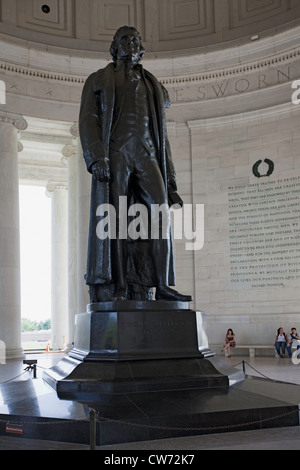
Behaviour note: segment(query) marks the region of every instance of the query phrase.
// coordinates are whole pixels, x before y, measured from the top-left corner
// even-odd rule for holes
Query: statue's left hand
[[[94,163],[92,167],[92,173],[93,175],[98,181],[103,182],[108,182],[110,179],[110,172],[109,163],[107,158],[106,158]]]

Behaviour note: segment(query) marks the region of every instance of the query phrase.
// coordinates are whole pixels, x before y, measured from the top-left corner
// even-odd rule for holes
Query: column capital
[[[62,150],[62,155],[67,158],[69,158],[77,154],[77,148],[70,144],[68,144],[64,146]]]
[[[54,192],[58,190],[68,190],[68,188],[67,184],[64,184],[60,182],[59,183],[55,182],[48,182],[46,186],[46,195],[51,198]]]
[[[78,122],[74,122],[73,126],[70,128],[70,132],[73,137],[79,137],[79,127]]]
[[[26,121],[22,115],[21,115],[0,111],[0,122],[8,122],[12,124],[16,127],[17,130],[22,131],[27,129],[28,125],[27,121]]]
[[[66,166],[69,159],[77,155],[77,147],[71,144],[68,144],[64,146],[62,150],[62,155],[61,163]]]

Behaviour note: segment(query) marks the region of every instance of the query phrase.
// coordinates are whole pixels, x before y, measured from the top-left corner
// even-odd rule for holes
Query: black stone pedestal
[[[86,314],[77,315],[74,349],[52,368],[44,372],[44,381],[51,385],[60,399],[80,403],[97,414],[97,445],[147,440],[269,427],[294,426],[299,424],[299,387],[289,384],[275,383],[262,379],[247,378],[242,371],[232,367],[222,358],[215,357],[208,347],[204,313],[192,311],[186,303],[156,301],[126,302],[89,304]]]
[[[126,301],[124,302],[102,302],[88,305],[87,312],[76,316],[75,342],[73,350],[54,367],[44,374],[44,380],[56,389],[59,398],[88,402],[98,400],[101,394],[113,394],[143,392],[163,390],[178,390],[225,386],[229,384],[228,374],[219,371],[211,362],[205,359],[214,355],[209,349],[206,334],[204,313],[190,310],[188,303],[182,302],[152,301]],[[243,374],[238,373],[234,380],[243,380]]]
[[[153,438],[154,434],[150,432],[151,414],[155,417],[153,423],[160,428],[169,429],[160,436],[173,435],[172,428],[175,424],[180,427],[185,420],[195,424],[201,421],[198,408],[204,397],[219,395],[226,397],[228,388],[244,380],[244,372],[229,367],[221,360],[214,357],[214,353],[209,348],[207,340],[204,313],[191,310],[188,303],[161,301],[125,301],[89,304],[86,313],[77,315],[74,348],[55,366],[44,372],[43,378],[56,392],[59,399],[78,402],[96,411],[99,418],[98,429],[105,429],[105,439],[102,430],[99,443],[112,443]],[[215,421],[215,413],[210,415],[206,426]],[[192,396],[198,397],[198,405],[194,408]],[[216,410],[219,420],[221,410]],[[148,411],[143,412],[145,405]],[[154,436],[160,437],[159,433]]]
[[[148,301],[128,301],[124,302],[110,302],[90,304],[87,309],[87,313],[76,315],[76,328],[75,345],[70,355],[85,362],[92,361],[114,360],[115,361],[151,359],[198,357],[204,357],[212,354],[209,349],[205,329],[204,316],[203,312],[196,312],[189,309],[189,304],[184,302]]]
[[[86,313],[77,315],[76,322],[75,344],[73,350],[54,367],[44,374],[44,380],[56,389],[59,398],[90,402],[98,401],[101,394],[115,394],[156,391],[161,390],[178,390],[227,386],[230,380],[228,374],[220,371],[207,358],[215,355],[209,350],[205,329],[205,318],[203,312],[190,311],[188,303],[160,301],[126,301],[89,304]],[[243,374],[239,371],[233,381],[243,380]]]

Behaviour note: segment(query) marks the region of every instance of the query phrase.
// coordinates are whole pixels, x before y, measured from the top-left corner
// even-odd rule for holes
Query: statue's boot
[[[194,299],[189,295],[185,295],[181,294],[168,286],[169,272],[170,248],[170,243],[169,239],[163,239],[161,240],[153,240],[152,242],[153,264],[157,282],[156,293],[156,300],[164,300],[186,302],[190,302]]]
[[[174,289],[171,288],[167,286],[160,286],[156,288],[156,300],[166,300],[173,301],[190,302],[193,300],[193,296],[181,294]]]
[[[116,289],[114,296],[112,299],[114,301],[124,301],[128,299],[128,293],[127,289],[123,288],[121,289]]]

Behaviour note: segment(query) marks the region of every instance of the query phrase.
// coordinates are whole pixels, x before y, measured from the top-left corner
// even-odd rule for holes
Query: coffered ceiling
[[[300,18],[300,0],[100,0],[1,0],[0,5],[0,30],[2,34],[35,42],[72,49],[94,51],[107,53],[113,34],[118,27],[126,24],[135,26],[141,33],[148,53],[165,53],[218,45],[245,38],[257,33],[265,35],[297,23]]]

